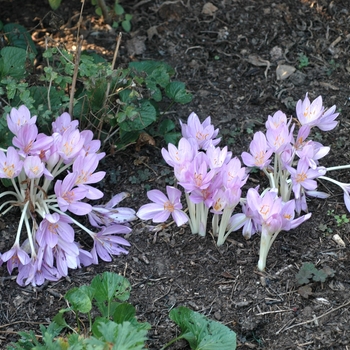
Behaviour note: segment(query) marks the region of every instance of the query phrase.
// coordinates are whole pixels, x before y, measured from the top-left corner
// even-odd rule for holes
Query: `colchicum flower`
[[[46,280],[55,281],[68,274],[67,270],[98,263],[98,257],[106,261],[112,260],[110,256],[128,253],[122,246],[129,246],[128,241],[118,235],[128,233],[132,230],[123,224],[136,218],[135,211],[129,208],[113,208],[127,195],[124,193],[115,196],[105,205],[92,205],[86,201],[103,198],[103,192],[92,186],[104,178],[106,172],[96,171],[99,162],[106,154],[98,152],[101,141],[93,139],[92,131],[87,130],[80,132],[78,128],[78,121],[72,121],[69,113],[64,113],[52,123],[53,134],[49,136],[39,133],[36,124],[36,117],[31,117],[27,107],[21,106],[18,110],[13,108],[7,118],[8,126],[14,135],[13,146],[0,150],[0,178],[12,180],[13,189],[0,193],[0,198],[13,197],[0,204],[0,212],[3,216],[13,207],[19,207],[21,211],[15,241],[11,249],[0,254],[0,265],[5,263],[10,274],[18,267],[17,282],[22,286],[30,284],[34,286],[43,284]],[[84,250],[76,240],[74,227],[78,227],[90,236],[94,242],[91,252]],[[96,228],[97,233],[80,223],[72,214],[80,216],[88,215],[91,225]],[[28,236],[23,238],[23,232]]]

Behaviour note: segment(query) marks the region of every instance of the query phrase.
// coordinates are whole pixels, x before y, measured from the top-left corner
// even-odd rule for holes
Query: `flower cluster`
[[[335,170],[335,168],[327,169],[319,165],[319,160],[329,153],[330,148],[308,138],[312,128],[317,127],[323,131],[332,130],[337,125],[335,107],[325,110],[320,96],[311,103],[306,93],[305,99],[297,102],[296,111],[299,129],[296,133],[296,124],[281,111],[276,112],[273,116],[268,116],[265,134],[261,131],[256,132],[250,145],[250,152],[243,152],[241,157],[247,168],[241,167],[240,161],[226,148],[216,147],[220,141],[217,137],[219,131],[211,125],[210,116],[201,124],[198,117],[193,113],[189,116],[187,124],[181,123],[182,136],[177,147],[169,143],[168,150],[162,149],[163,158],[173,169],[178,184],[184,188],[189,212],[189,222],[192,232],[204,236],[206,232],[208,212],[213,213],[212,224],[213,234],[218,236],[217,244],[221,246],[230,233],[243,227],[243,236],[248,239],[257,232],[261,232],[260,256],[257,268],[264,270],[269,249],[280,231],[287,231],[296,227],[311,217],[307,207],[306,195],[324,199],[329,195],[317,190],[317,177],[335,182],[325,176],[327,170]],[[177,193],[168,198],[158,190],[153,190],[149,198],[156,203],[143,205],[136,215],[142,219],[154,219],[154,223],[164,221],[172,214],[176,223],[181,226],[185,221],[180,200],[181,192],[175,188],[168,187],[167,192]],[[266,174],[270,184],[260,195],[257,188],[249,188],[246,198],[241,198],[242,187],[247,182],[249,171],[256,167]],[[346,204],[350,207],[350,184],[338,184],[343,188]],[[241,207],[241,212],[232,214],[239,203]],[[302,211],[308,213],[300,216]]]
[[[96,170],[105,153],[98,153],[101,141],[93,139],[93,134],[90,130],[78,131],[78,121],[72,120],[68,113],[64,113],[52,123],[52,135],[49,136],[38,132],[35,116],[31,117],[30,112],[24,105],[17,109],[13,108],[7,118],[8,127],[14,135],[11,148],[0,150],[0,178],[10,180],[14,189],[0,193],[0,198],[9,196],[13,197],[0,205],[0,214],[5,215],[12,207],[19,207],[21,212],[14,244],[10,250],[0,255],[0,263],[6,263],[10,275],[14,268],[18,268],[17,282],[21,285],[41,285],[46,280],[54,281],[68,274],[68,268],[72,269],[98,263],[98,257],[105,261],[111,261],[111,256],[127,252],[123,246],[129,246],[128,242],[119,235],[131,232],[129,227],[121,224],[136,219],[135,212],[129,208],[114,208],[128,194],[124,193],[115,196],[105,205],[92,206],[88,201],[102,198],[104,193],[92,186],[104,178],[106,172]],[[84,250],[75,239],[75,232],[72,225],[76,225],[93,239],[93,247],[91,252]],[[76,219],[86,214],[93,229],[89,229]],[[22,238],[23,231],[26,232],[26,238]]]

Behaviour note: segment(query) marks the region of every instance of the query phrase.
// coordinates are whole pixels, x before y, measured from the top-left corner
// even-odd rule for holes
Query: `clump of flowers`
[[[243,236],[248,239],[255,233],[260,232],[261,240],[258,267],[262,272],[265,268],[268,252],[279,232],[293,229],[311,217],[308,212],[306,196],[325,198],[329,195],[317,190],[317,179],[329,180],[339,185],[344,191],[345,204],[350,208],[350,184],[343,184],[325,176],[327,170],[335,170],[347,166],[326,168],[319,165],[319,160],[329,153],[330,148],[308,138],[312,128],[317,127],[323,131],[332,130],[337,125],[335,107],[325,110],[320,96],[311,103],[306,93],[305,99],[298,102],[296,107],[297,123],[300,129],[296,132],[297,125],[280,110],[272,116],[268,116],[266,123],[266,133],[259,131],[255,133],[250,145],[250,152],[243,152],[241,157],[247,168],[241,167],[241,161],[225,148],[216,147],[221,140],[217,137],[219,130],[214,128],[209,116],[202,124],[194,113],[189,116],[187,124],[181,123],[182,136],[177,147],[169,143],[168,150],[162,149],[163,158],[173,168],[177,184],[183,187],[187,203],[189,216],[188,221],[192,232],[205,236],[207,229],[208,213],[212,212],[212,233],[217,236],[217,246],[222,245],[231,232],[243,228]],[[259,194],[259,187],[248,189],[246,198],[242,198],[242,187],[246,184],[249,173],[254,167],[265,173],[270,185]],[[175,211],[175,207],[158,202],[158,218],[166,219]],[[155,205],[145,204],[136,214],[142,219],[154,219],[152,211]],[[179,226],[185,221],[179,220],[180,198],[179,193],[177,199],[177,215],[172,217]],[[238,203],[242,212],[236,212]]]
[[[52,136],[39,133],[36,124],[36,116],[31,116],[27,107],[22,106],[17,109],[13,108],[7,118],[8,127],[14,135],[12,145],[5,150],[0,150],[0,178],[11,182],[13,189],[2,192],[0,198],[10,198],[0,205],[0,212],[2,217],[13,208],[19,208],[21,211],[14,243],[11,249],[0,255],[0,263],[6,263],[8,271],[11,275],[14,268],[18,268],[17,282],[22,286],[30,284],[34,286],[43,284],[45,280],[55,281],[68,274],[67,270],[98,263],[98,257],[105,261],[111,261],[111,255],[126,254],[129,242],[120,235],[129,233],[131,228],[122,224],[136,218],[134,210],[127,208],[114,208],[118,203],[128,195],[124,193],[116,195],[105,205],[92,205],[87,201],[102,199],[103,192],[92,186],[104,178],[106,172],[96,170],[105,153],[98,153],[101,141],[93,139],[93,134],[91,130],[78,131],[78,121],[72,120],[68,113],[64,113],[52,123]],[[84,250],[76,240],[74,226],[88,234],[93,239],[93,247],[91,251]],[[92,228],[88,228],[80,222],[79,218],[87,215]]]

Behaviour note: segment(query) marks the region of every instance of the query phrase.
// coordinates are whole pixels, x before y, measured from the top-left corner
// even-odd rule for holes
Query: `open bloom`
[[[79,186],[74,188],[78,173],[70,173],[63,180],[57,180],[54,187],[54,190],[57,197],[57,202],[60,209],[64,212],[68,210],[77,215],[84,215],[89,213],[92,209],[90,204],[79,201],[86,197],[87,190]]]
[[[211,118],[209,117],[206,118],[202,124],[197,115],[192,112],[188,118],[187,124],[183,123],[180,120],[183,138],[184,137],[188,139],[193,138],[196,142],[198,146],[198,149],[206,150],[211,143],[215,146],[220,142],[220,138],[216,139],[217,134],[218,136],[219,129],[214,130],[214,126],[211,123]]]
[[[18,176],[22,169],[23,165],[23,161],[21,161],[18,153],[15,149],[14,147],[9,147],[7,150],[7,154],[5,154],[1,149],[0,152],[0,178],[5,178],[12,179]]]
[[[317,186],[317,182],[314,179],[325,174],[327,170],[323,167],[318,167],[314,169],[309,167],[309,161],[305,158],[303,158],[298,161],[297,170],[287,165],[286,167],[291,175],[292,183],[292,188],[296,199],[300,198],[303,189],[308,190],[315,190]]]
[[[260,131],[255,133],[253,139],[250,144],[250,153],[243,152],[241,156],[243,161],[246,166],[251,167],[258,167],[262,169],[267,167],[271,161],[270,158],[273,152],[273,150],[268,147],[266,138],[264,134]]]
[[[180,201],[181,191],[171,186],[167,186],[166,189],[168,197],[165,194],[158,190],[152,190],[147,192],[147,195],[150,200],[154,202],[142,206],[136,214],[140,219],[144,220],[148,220],[152,219],[156,223],[165,222],[169,218],[170,214],[178,226],[180,226],[188,221],[188,217],[182,210],[182,205]]]
[[[307,92],[304,101],[299,100],[296,107],[296,111],[299,122],[303,125],[308,125],[311,127],[317,126],[320,130],[324,131],[328,131],[333,129],[338,124],[335,120],[340,113],[334,113],[337,106],[333,106],[329,109],[325,111],[322,100],[321,96],[317,97],[311,104]]]
[[[7,115],[7,123],[8,127],[15,136],[18,132],[21,127],[26,124],[35,124],[36,122],[37,117],[35,116],[31,117],[31,115],[29,110],[25,105],[21,105],[18,109],[14,108],[11,109],[10,114]]]

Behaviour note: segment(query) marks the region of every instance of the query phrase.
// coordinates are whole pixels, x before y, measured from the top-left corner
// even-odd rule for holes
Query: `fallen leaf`
[[[298,288],[298,292],[303,298],[308,299],[308,297],[312,295],[312,291],[311,287],[310,287],[307,285],[303,286]]]
[[[214,16],[214,13],[219,9],[216,6],[209,2],[205,4],[202,9],[202,13],[210,16]]]
[[[154,26],[150,27],[147,31],[148,40],[150,41],[153,37],[154,36],[156,35],[159,36],[159,34],[157,30],[157,26]]]
[[[276,72],[277,80],[284,80],[286,79],[294,73],[296,69],[295,67],[287,65],[278,65]]]
[[[264,60],[264,59],[257,55],[249,55],[247,61],[251,64],[255,66],[267,66],[267,67],[264,73],[265,77],[266,78],[267,78],[267,74],[270,67],[270,63],[268,60]]]
[[[136,143],[135,150],[138,152],[144,145],[148,145],[155,146],[156,143],[155,142],[154,138],[148,134],[144,132],[142,132],[139,136],[139,137]]]
[[[139,55],[143,54],[146,49],[145,41],[147,37],[145,36],[136,36],[126,42],[126,46],[128,53],[129,56]]]

